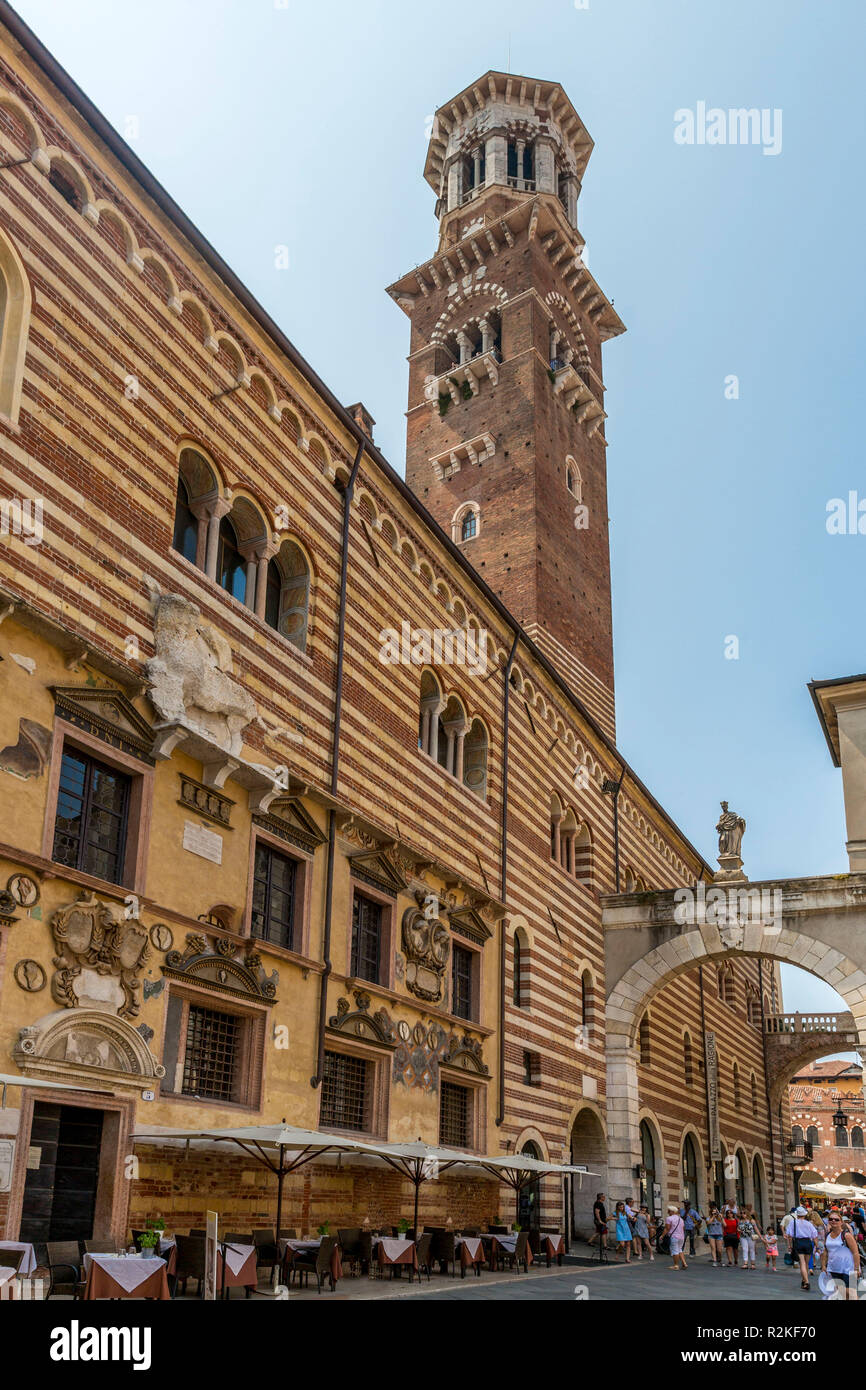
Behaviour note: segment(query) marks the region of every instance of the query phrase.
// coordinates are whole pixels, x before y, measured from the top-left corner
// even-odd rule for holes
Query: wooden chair
[[[500,1248],[497,1256],[503,1267],[509,1267],[518,1273],[520,1265],[524,1265],[524,1272],[528,1272],[528,1232],[523,1230],[518,1233],[515,1249],[513,1253]]]
[[[117,1254],[117,1247],[116,1242],[107,1240],[90,1239],[83,1242],[84,1252],[92,1254]]]
[[[47,1300],[55,1293],[71,1293],[74,1299],[82,1297],[84,1286],[79,1245],[77,1241],[60,1241],[46,1243],[47,1260],[50,1278]],[[72,1277],[61,1277],[64,1273]]]
[[[176,1237],[176,1255],[175,1276],[172,1297],[176,1295],[178,1285],[182,1285],[182,1293],[185,1297],[188,1278],[192,1278],[198,1281],[198,1297],[202,1296],[204,1283],[206,1259],[206,1242],[203,1236],[186,1236],[179,1234]]]
[[[357,1273],[361,1268],[362,1260],[362,1228],[339,1228],[337,1234],[344,1266],[351,1266],[353,1273]]]
[[[441,1231],[433,1234],[432,1250],[431,1252],[433,1261],[438,1263],[443,1273],[447,1273],[450,1264],[451,1277],[454,1277],[457,1258],[454,1232]]]
[[[308,1283],[310,1273],[315,1273],[317,1281],[317,1290],[320,1295],[325,1277],[329,1280],[332,1293],[335,1289],[336,1283],[331,1272],[331,1261],[338,1242],[336,1236],[323,1237],[317,1251],[303,1252],[296,1253],[292,1265],[292,1273],[299,1275],[299,1283]]]
[[[190,1230],[189,1235],[192,1237],[206,1237],[206,1228],[194,1228]]]
[[[253,1231],[253,1242],[256,1248],[257,1262],[257,1270],[262,1268],[270,1270],[270,1281],[273,1285],[280,1260],[278,1244],[273,1230],[259,1229]]]
[[[505,1225],[488,1224],[488,1233],[493,1234],[507,1234],[509,1228]]]
[[[422,1272],[426,1274],[429,1283],[431,1275],[431,1249],[433,1237],[432,1233],[427,1231],[420,1236],[416,1243],[416,1251],[418,1266],[418,1279],[420,1283]]]

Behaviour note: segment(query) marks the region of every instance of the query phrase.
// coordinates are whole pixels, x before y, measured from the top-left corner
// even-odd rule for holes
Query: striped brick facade
[[[221,838],[219,865],[186,850],[180,779],[206,783],[208,760],[185,745],[140,765],[152,788],[152,816],[133,880],[106,882],[52,860],[57,763],[70,722],[59,710],[57,690],[121,695],[152,735],[159,733],[144,664],[155,654],[155,594],[182,595],[232,650],[232,677],[256,704],[239,756],[245,776],[285,774],[287,795],[306,819],[303,935],[292,950],[255,941],[263,978],[278,976],[274,1000],[250,1001],[250,1084],[237,1104],[181,1097],[158,1072],[145,1083],[113,1078],[122,1131],[279,1121],[317,1127],[322,1114],[317,1059],[320,998],[328,1047],[368,1054],[378,1087],[369,1127],[381,1138],[439,1140],[441,1084],[468,1086],[473,1095],[472,1148],[495,1154],[532,1144],[541,1157],[579,1162],[605,1177],[605,978],[599,894],[615,891],[613,800],[602,784],[618,781],[620,880],[623,888],[677,888],[709,869],[616,749],[603,625],[587,650],[556,660],[568,623],[537,647],[444,531],[116,136],[29,39],[22,47],[7,8],[0,37],[0,151],[0,239],[19,259],[31,296],[18,407],[0,417],[0,500],[42,499],[44,535],[38,546],[8,534],[0,547],[0,763],[6,813],[0,841],[0,881],[25,872],[40,884],[40,906],[0,915],[0,1071],[29,1067],[20,1041],[58,1007],[47,988],[30,989],[17,965],[31,960],[53,981],[51,924],[82,892],[117,906],[132,889],[151,950],[136,1027],[159,1067],[166,1059],[171,999],[188,997],[225,1009],[225,995],[172,978],[151,929],[167,924],[177,950],[203,930],[214,957],[249,950],[253,843],[269,833],[235,768],[216,788],[231,802],[223,831],[204,816],[197,827]],[[684,1080],[681,1033],[687,1028],[699,1059],[703,1027],[715,1029],[723,1062],[722,1127],[726,1146],[771,1171],[760,1029],[746,1020],[746,988],[758,990],[758,964],[742,962],[732,1002],[723,1003],[704,969],[704,1020],[696,972],[663,988],[650,1009],[650,1059],[641,1070],[641,1100],[657,1129],[664,1197],[680,1194],[683,1133],[692,1125],[706,1154],[706,1111],[699,1060],[690,1086]],[[310,596],[304,651],[171,547],[181,454],[195,448],[218,479],[219,500],[265,518],[269,547],[290,539],[309,560]],[[380,661],[381,633],[411,627],[486,632],[489,670],[443,667],[431,673],[461,719],[483,729],[488,748],[482,795],[419,749],[423,669]],[[473,953],[472,1016],[456,1013],[448,975],[437,1001],[410,992],[401,926],[419,895],[435,894],[451,942]],[[139,1179],[97,1210],[106,1233],[152,1214],[155,1200],[176,1224],[203,1224],[170,1151],[142,1148]],[[332,1220],[392,1219],[411,1210],[410,1194],[382,1177],[387,1202],[375,1210],[369,1173],[320,1172]],[[389,958],[376,982],[351,973],[352,895],[360,887],[385,903]],[[433,1206],[465,1220],[513,1210],[495,1184],[444,1180]],[[235,1222],[269,1219],[256,1176],[247,1202],[232,1164],[206,1200]],[[335,744],[344,489],[361,450],[349,513],[340,742]],[[5,1119],[19,1145],[8,1205],[9,1234],[18,1231],[29,1133]],[[31,724],[43,729],[53,751],[43,766],[21,773],[21,750]],[[306,1174],[286,1186],[299,1221],[323,1214]],[[435,1058],[430,1080],[397,1061],[404,1032]],[[339,1021],[351,1011],[388,1016],[358,1044]],[[97,1064],[74,1061],[60,1075],[92,1081]],[[326,891],[328,826],[336,833],[332,893]],[[547,1184],[544,1214],[558,1219],[562,1196]],[[583,1227],[592,1179],[574,1200]],[[521,943],[521,987],[515,992],[514,941]],[[723,1078],[737,1061],[742,1099]],[[606,538],[594,584],[607,584]],[[603,495],[603,456],[597,443],[597,486]],[[112,1021],[122,1041],[134,1025]]]

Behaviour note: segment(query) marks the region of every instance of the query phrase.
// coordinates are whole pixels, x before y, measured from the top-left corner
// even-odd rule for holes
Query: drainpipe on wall
[[[619,843],[618,799],[625,773],[625,764],[621,769],[619,780],[615,782],[611,779],[604,779],[602,786],[602,793],[611,795],[613,800],[613,824],[615,892],[620,893],[620,866]]]
[[[330,788],[331,796],[336,798],[339,779],[340,741],[348,562],[350,530],[350,511],[355,483],[365,445],[360,440],[349,478],[345,486],[343,496],[343,513],[335,688],[334,722],[332,743]],[[321,977],[318,1026],[317,1070],[310,1083],[314,1089],[321,1084],[324,1069],[325,1035],[328,981],[332,970],[330,955],[336,827],[336,811],[331,807],[328,818],[328,842],[322,952],[324,969]]]
[[[502,736],[502,783],[500,900],[505,904],[507,896],[507,829],[509,781],[508,776],[509,731],[510,721],[510,680],[520,634],[516,632],[504,673]],[[506,918],[502,917],[500,925],[499,961],[499,1017],[498,1022],[499,1044],[498,1107],[495,1123],[497,1127],[503,1125],[505,1109],[505,1090],[504,1067],[505,1041],[506,941]]]

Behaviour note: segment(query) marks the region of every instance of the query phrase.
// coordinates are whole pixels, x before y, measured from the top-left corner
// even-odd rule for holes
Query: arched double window
[[[20,407],[23,375],[31,306],[31,293],[28,279],[21,260],[11,241],[0,230],[0,411],[13,423],[17,423]]]
[[[802,1127],[799,1125],[793,1125],[791,1132],[791,1143],[796,1148],[802,1146],[804,1139],[804,1135]]]
[[[848,1147],[849,1143],[849,1137],[847,1127],[840,1125],[835,1127],[835,1145],[838,1147]]]
[[[424,671],[421,678],[419,708],[418,747],[454,778],[482,799],[486,798],[487,788],[488,737],[484,723],[477,718],[470,721],[460,700],[453,694],[446,703],[438,681],[431,671]]]
[[[592,885],[592,841],[588,825],[579,821],[572,807],[565,808],[557,793],[553,792],[550,799],[550,836],[551,858],[578,881],[587,886]]]
[[[808,1127],[806,1134],[806,1141],[812,1145],[813,1149],[820,1147],[821,1141],[819,1131],[814,1125]]]
[[[862,1148],[864,1147],[864,1134],[863,1129],[859,1126],[854,1126],[851,1131],[851,1147]]]

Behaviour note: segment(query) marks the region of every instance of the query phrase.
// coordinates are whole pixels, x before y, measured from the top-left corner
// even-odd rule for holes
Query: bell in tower
[[[577,202],[593,141],[558,84],[490,71],[435,113],[424,174],[435,194],[440,243],[434,256],[390,285],[388,292],[411,319],[406,479],[441,525],[605,728],[614,734],[614,691],[601,344],[625,327],[587,268],[577,224]]]

